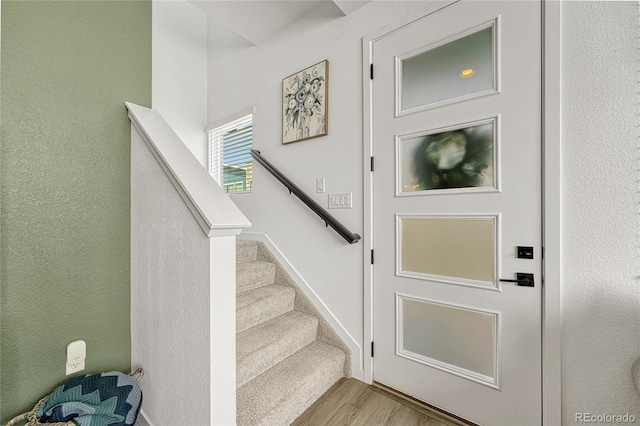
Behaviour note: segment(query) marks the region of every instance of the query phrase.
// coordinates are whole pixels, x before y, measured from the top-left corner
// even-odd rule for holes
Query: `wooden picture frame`
[[[282,143],[286,144],[328,135],[328,77],[329,65],[328,61],[324,60],[283,79],[282,84]]]

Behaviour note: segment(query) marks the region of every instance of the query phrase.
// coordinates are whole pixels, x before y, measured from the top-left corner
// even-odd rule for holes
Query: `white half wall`
[[[131,178],[131,316],[132,366],[143,367],[145,371],[142,387],[144,395],[144,411],[149,421],[157,426],[184,424],[210,424],[209,411],[209,367],[210,363],[209,304],[209,240],[137,132],[132,125],[131,158],[132,163]]]
[[[631,366],[640,355],[640,221],[639,216],[640,100],[638,83],[640,75],[639,2],[580,2],[562,2],[562,108],[563,276],[563,424],[576,424],[576,413],[622,415],[629,413],[640,419],[640,397],[635,390],[631,377]]]
[[[222,50],[213,45],[210,54],[211,66],[209,72],[209,121],[213,122],[255,104],[254,127],[254,147],[304,191],[326,208],[329,193],[353,192],[353,208],[329,211],[350,230],[362,235],[363,220],[362,111],[362,36],[425,5],[421,2],[413,1],[371,2],[345,17],[324,21],[306,31],[295,31],[295,37],[276,36],[257,46]],[[350,245],[323,222],[310,210],[262,168],[255,165],[253,193],[232,195],[232,199],[252,223],[251,232],[264,233],[270,238],[360,348],[368,348],[370,343],[363,344],[363,243]],[[281,79],[325,59],[329,60],[329,136],[286,145],[281,145]],[[316,178],[326,178],[326,194],[315,193]],[[362,351],[351,356],[362,361]]]
[[[251,224],[197,161],[158,112],[135,104],[126,103],[131,121],[131,315],[132,365],[145,368],[145,407],[143,415],[149,424],[164,425],[189,424],[231,425],[236,423],[236,334],[235,236]]]
[[[204,130],[207,123],[207,96],[208,34],[206,13],[185,0],[153,0],[152,21],[152,108],[160,112],[165,119],[203,166],[207,167],[207,142]]]

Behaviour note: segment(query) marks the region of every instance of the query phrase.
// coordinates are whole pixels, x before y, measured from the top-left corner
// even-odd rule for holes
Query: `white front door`
[[[458,1],[407,25],[373,42],[372,123],[372,148],[376,166],[373,175],[373,288],[374,380],[453,414],[482,425],[541,425],[541,259],[541,2],[529,1]]]

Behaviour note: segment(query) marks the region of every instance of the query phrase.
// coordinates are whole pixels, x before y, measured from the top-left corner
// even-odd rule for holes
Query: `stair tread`
[[[244,331],[261,323],[293,310],[295,297],[295,290],[291,287],[272,284],[237,293],[236,300],[236,332],[239,333]]]
[[[236,346],[237,356],[237,387],[241,386],[315,340],[318,322],[317,318],[297,311],[291,311],[237,334]]]
[[[332,385],[343,376],[343,367],[346,355],[339,349],[318,341],[315,341],[284,360],[238,389],[237,393],[238,425],[288,425],[294,420]]]
[[[273,284],[275,277],[275,265],[269,262],[254,260],[245,262],[238,263],[236,267],[236,276],[237,288],[236,290],[238,293],[269,284]]]
[[[291,287],[275,284],[271,284],[238,293],[236,297],[236,310],[244,308],[252,304],[273,296],[295,294],[295,290]]]
[[[249,261],[256,260],[257,256],[258,246],[258,241],[248,240],[236,240],[236,262],[240,263]]]
[[[285,337],[290,337],[289,335],[297,333],[307,328],[312,328],[316,326],[318,322],[317,318],[311,316],[297,311],[292,311],[258,325],[237,335],[237,358],[241,359],[250,353],[265,347]]]

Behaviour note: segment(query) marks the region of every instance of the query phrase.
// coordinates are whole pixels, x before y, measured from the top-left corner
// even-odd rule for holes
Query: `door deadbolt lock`
[[[530,246],[517,246],[517,258],[522,259],[534,259],[534,248]]]
[[[528,273],[516,273],[516,280],[508,279],[501,279],[498,281],[505,282],[510,282],[517,283],[518,286],[534,287],[534,274]]]

